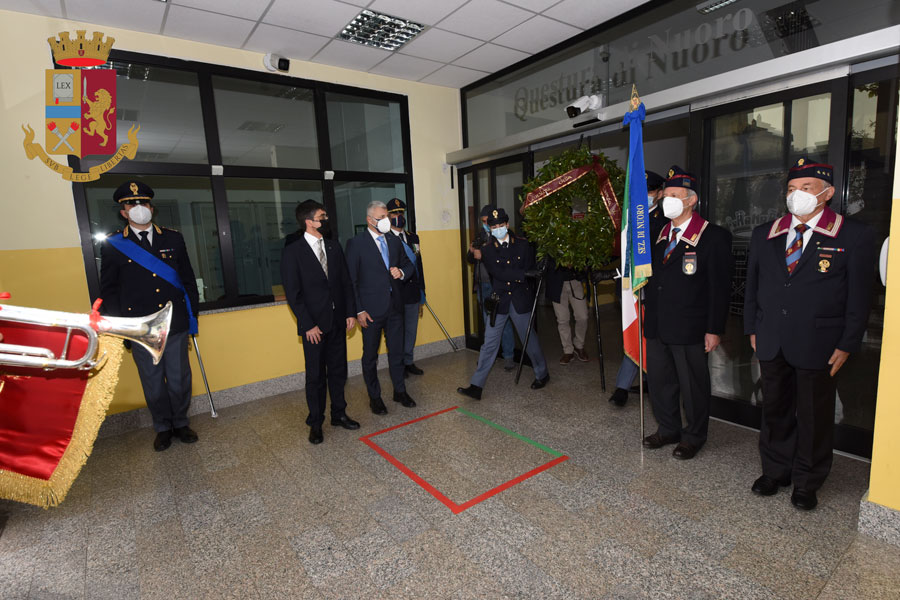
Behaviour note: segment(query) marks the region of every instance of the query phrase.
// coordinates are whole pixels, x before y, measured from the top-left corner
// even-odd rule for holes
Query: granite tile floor
[[[868,464],[838,455],[818,510],[805,514],[791,507],[787,489],[772,498],[757,498],[748,489],[758,472],[755,432],[713,421],[708,444],[693,461],[677,461],[668,450],[642,450],[636,396],[621,410],[610,405],[600,391],[597,361],[560,366],[548,350],[552,381],[543,391],[529,390],[530,369],[518,386],[499,366],[492,373],[480,403],[455,394],[475,368],[477,353],[462,351],[420,361],[426,375],[407,380],[418,407],[408,410],[388,400],[388,416],[371,415],[360,375],[348,381],[349,414],[363,424],[359,433],[324,426],[325,443],[309,445],[302,390],[220,410],[217,421],[203,415],[193,420],[201,442],[153,453],[149,428],[101,440],[63,505],[51,511],[0,501],[0,520],[7,518],[0,539],[0,598],[89,598],[492,599],[496,598],[875,599],[900,597],[900,551],[856,532],[859,502],[868,485]],[[358,438],[364,435],[457,405],[570,458],[456,515]],[[372,438],[455,501],[465,501],[554,457],[540,449],[455,410]]]

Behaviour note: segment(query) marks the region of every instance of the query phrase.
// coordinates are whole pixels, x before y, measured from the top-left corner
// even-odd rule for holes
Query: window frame
[[[416,227],[408,96],[405,95],[228,66],[113,49],[109,56],[111,60],[196,73],[207,149],[207,163],[176,163],[157,161],[121,161],[109,173],[128,175],[200,176],[209,179],[216,213],[225,295],[220,299],[201,303],[199,310],[204,311],[253,305],[274,302],[274,295],[240,295],[225,182],[227,178],[287,179],[316,181],[322,184],[322,197],[327,211],[336,218],[334,182],[374,182],[397,183],[405,185],[408,227],[414,232]],[[308,88],[313,92],[313,98],[319,161],[319,169],[223,165],[212,81],[214,75],[250,81]],[[333,171],[329,135],[326,93],[335,93],[367,99],[399,103],[401,112],[400,121],[404,170],[400,172]],[[100,285],[96,266],[84,183],[74,182],[73,195],[88,288],[92,303],[99,295]],[[67,165],[81,172],[81,158],[69,155]],[[222,175],[212,175],[212,166],[222,166]],[[334,172],[332,180],[325,177],[326,171]]]

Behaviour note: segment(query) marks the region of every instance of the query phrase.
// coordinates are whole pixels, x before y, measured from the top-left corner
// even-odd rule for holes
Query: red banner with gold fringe
[[[599,158],[595,155],[592,163],[571,170],[544,184],[535,190],[527,194],[523,207],[523,211],[533,204],[540,202],[545,198],[585,176],[590,173],[596,174],[598,181],[598,187],[602,197],[609,216],[617,230],[621,228],[621,209],[617,198],[610,182],[609,175],[600,163]]]

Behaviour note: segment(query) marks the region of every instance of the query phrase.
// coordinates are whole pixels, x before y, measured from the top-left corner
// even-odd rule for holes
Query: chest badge
[[[831,266],[831,262],[826,259],[821,259],[818,264],[818,269],[820,273],[828,273]]]
[[[697,257],[696,252],[687,252],[683,255],[682,262],[682,270],[684,274],[690,276],[695,274],[697,269]]]

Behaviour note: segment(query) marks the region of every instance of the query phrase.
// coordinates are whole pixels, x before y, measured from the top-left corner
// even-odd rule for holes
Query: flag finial
[[[637,110],[641,102],[640,98],[637,91],[635,83],[632,87],[631,98],[631,110]]]

